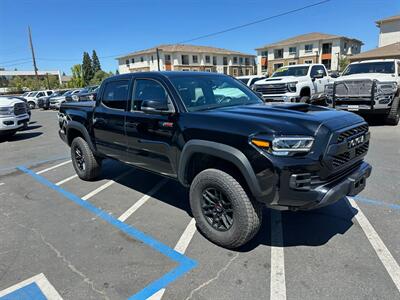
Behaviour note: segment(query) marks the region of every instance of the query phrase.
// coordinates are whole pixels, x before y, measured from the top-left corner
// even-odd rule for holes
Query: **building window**
[[[198,56],[197,55],[193,55],[192,58],[193,63],[198,63]]]
[[[276,59],[283,58],[283,49],[275,49],[274,52],[274,58]]]
[[[205,56],[205,62],[209,64],[210,62],[210,56],[206,55],[208,56]]]
[[[307,64],[312,64],[313,62],[313,60],[305,60],[304,63]]]
[[[239,57],[239,64],[243,64],[243,58],[241,57]]]
[[[331,59],[324,59],[323,58],[322,63],[326,68],[326,69],[331,70]]]
[[[237,57],[233,57],[233,64],[237,64],[238,62],[238,58]]]
[[[223,57],[223,65],[228,65],[228,61],[227,57]]]
[[[296,61],[291,61],[290,60],[289,65],[296,65]]]
[[[142,62],[144,62],[144,57],[141,57],[140,60]]]
[[[211,68],[205,68],[205,72],[212,72]]]
[[[347,42],[344,42],[344,50],[347,51]]]
[[[171,62],[171,56],[169,55],[165,55],[164,58],[165,58],[165,62],[166,64],[170,64]]]
[[[182,61],[182,65],[189,65],[189,56],[187,55],[182,55],[181,57]]]
[[[131,63],[134,64],[135,63],[135,59],[133,58],[131,58]]]
[[[313,50],[313,44],[306,44],[305,47],[305,53],[311,53]]]
[[[227,75],[228,75],[228,67],[223,67],[223,73]]]
[[[236,68],[234,68],[232,69],[233,73],[232,75],[234,76],[238,76],[238,69]]]
[[[278,63],[274,64],[274,71],[275,71],[283,66],[283,63]]]
[[[217,57],[215,56],[213,56],[213,65],[217,65]]]
[[[151,59],[152,64],[154,62],[154,58],[152,54]]]
[[[128,67],[129,65],[129,60],[128,58],[125,62]]]
[[[262,51],[261,52],[261,56],[264,57],[268,57],[268,51],[266,50]]]
[[[262,73],[263,72],[267,72],[268,70],[268,65],[262,65],[261,68]]]
[[[250,62],[249,58],[245,58],[245,65],[250,65]]]
[[[331,54],[332,52],[332,43],[324,43],[322,46],[322,54]]]
[[[297,48],[295,47],[289,47],[289,54],[292,55],[296,55],[297,51]]]

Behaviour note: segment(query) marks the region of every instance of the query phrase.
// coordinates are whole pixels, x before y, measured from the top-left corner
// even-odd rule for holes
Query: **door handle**
[[[93,124],[104,125],[106,123],[104,118],[94,118],[93,120]]]

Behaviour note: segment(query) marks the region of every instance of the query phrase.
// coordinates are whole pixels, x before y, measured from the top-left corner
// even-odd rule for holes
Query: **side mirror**
[[[161,100],[144,100],[141,105],[141,109],[144,113],[151,114],[167,114],[171,113],[167,104],[165,101]]]

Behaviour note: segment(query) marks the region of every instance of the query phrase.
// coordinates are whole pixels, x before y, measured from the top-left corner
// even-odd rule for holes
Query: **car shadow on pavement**
[[[39,136],[43,134],[42,132],[17,132],[14,136],[10,137],[0,137],[0,143],[6,141],[10,142],[15,141],[20,141],[32,138]]]
[[[20,132],[23,131],[21,132],[32,130],[33,130],[43,127],[40,125],[34,125],[30,124],[25,128],[21,129]]]
[[[264,211],[264,217],[262,226],[259,232],[251,242],[236,250],[242,252],[248,252],[255,248],[261,244],[271,246],[284,247],[307,246],[320,246],[326,244],[330,240],[337,235],[344,235],[354,224],[352,220],[358,211],[350,206],[345,198],[334,204],[322,208],[309,211],[281,211],[282,229],[282,242],[271,241],[271,214],[276,212],[266,208]]]
[[[283,239],[282,244],[272,243],[271,238],[271,213],[278,213],[266,207],[263,212],[263,222],[259,232],[249,243],[235,250],[241,252],[248,252],[261,245],[286,247],[303,246],[320,246],[325,244],[331,239],[337,235],[344,235],[353,225],[353,217],[357,214],[357,210],[349,206],[346,199],[342,199],[336,203],[319,209],[308,211],[284,211],[280,212],[282,221]],[[142,180],[132,180],[127,176],[117,179],[116,182],[140,193],[147,194],[150,187],[155,186],[164,177],[136,168],[132,168],[119,162],[111,160],[104,161],[102,174],[99,179],[114,179],[119,175],[130,170],[138,174],[135,175]],[[173,180],[168,181],[161,191],[151,197],[157,200],[181,210],[189,216],[193,217],[190,208],[188,190],[178,182]]]

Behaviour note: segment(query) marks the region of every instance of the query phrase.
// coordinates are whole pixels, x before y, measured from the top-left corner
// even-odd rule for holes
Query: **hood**
[[[362,73],[360,74],[345,75],[340,77],[339,77],[334,80],[335,82],[339,82],[349,80],[376,80],[383,82],[392,81],[396,81],[395,75],[394,74],[374,73]]]
[[[211,119],[214,117],[218,119],[218,123],[221,124],[220,118],[227,119],[222,122],[229,126],[229,122],[238,123],[246,123],[246,128],[255,133],[259,133],[263,132],[277,134],[282,133],[296,135],[307,135],[314,136],[321,126],[325,126],[328,130],[333,131],[359,123],[364,122],[363,118],[355,114],[344,111],[338,111],[323,107],[313,105],[298,103],[280,103],[278,104],[261,104],[238,106],[212,110],[205,112],[200,112],[208,114]]]
[[[264,79],[256,82],[255,85],[271,84],[280,83],[285,83],[297,81],[297,82],[306,80],[309,77],[305,76],[283,76],[281,77],[276,77]]]
[[[0,107],[10,107],[15,105],[13,104],[20,103],[26,103],[23,101],[15,98],[1,97],[0,98]]]

